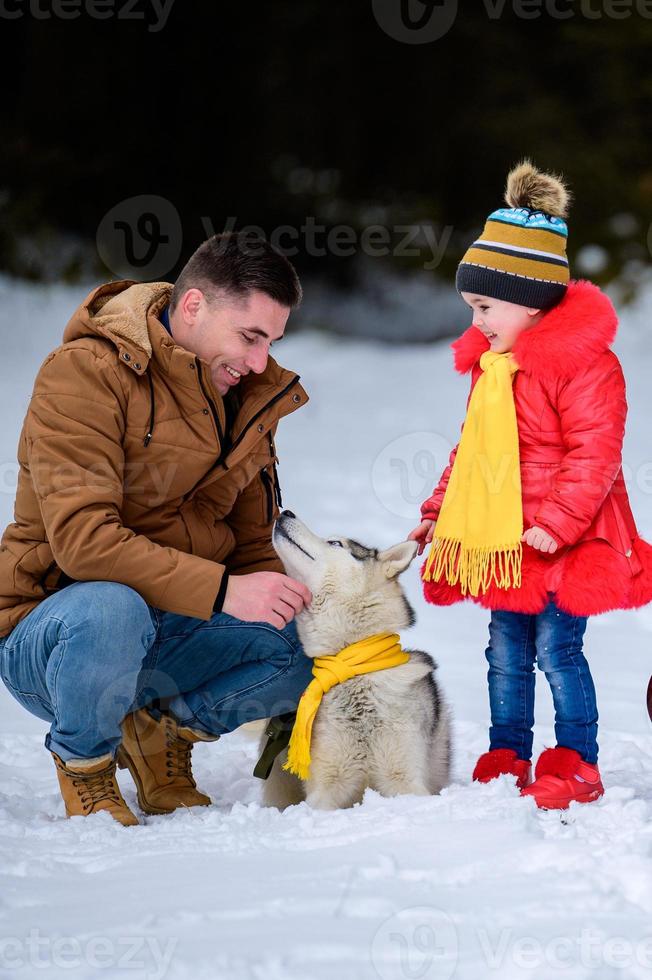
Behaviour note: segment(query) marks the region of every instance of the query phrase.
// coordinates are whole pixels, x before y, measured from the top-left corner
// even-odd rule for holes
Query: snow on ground
[[[419,622],[404,639],[435,654],[455,719],[454,783],[438,797],[384,799],[372,792],[352,811],[313,812],[304,804],[282,813],[259,806],[260,786],[251,774],[256,756],[256,735],[247,729],[195,750],[198,783],[216,802],[210,809],[142,818],[142,827],[120,828],[106,815],[65,821],[51,757],[42,744],[46,728],[0,689],[0,977],[165,978],[172,980],[405,980],[557,977],[648,978],[652,971],[652,735],[643,701],[652,662],[652,609],[601,616],[589,622],[586,643],[599,694],[601,761],[607,795],[597,804],[573,807],[566,816],[538,811],[504,779],[485,787],[469,783],[474,760],[486,747],[488,714],[484,659],[488,614],[471,604],[441,609],[424,606],[415,565],[405,576]],[[280,362],[300,372],[313,400],[281,426],[278,440],[285,503],[321,534],[352,534],[367,544],[387,545],[406,537],[460,427],[468,383],[453,373],[448,345],[388,347],[307,333],[288,337],[276,352]],[[85,290],[35,288],[0,279],[0,319],[4,357],[0,409],[0,526],[12,520],[17,438],[36,372],[45,354],[58,345],[65,321]],[[643,534],[652,537],[652,452],[648,424],[652,408],[651,298],[625,314],[617,347],[628,381],[630,416],[624,457],[634,510]],[[535,752],[552,743],[552,705],[544,678],[538,680]],[[119,773],[127,802],[136,809],[135,791],[127,772]]]

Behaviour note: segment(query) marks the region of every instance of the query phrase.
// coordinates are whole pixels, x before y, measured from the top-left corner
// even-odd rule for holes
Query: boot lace
[[[191,758],[192,744],[177,734],[176,727],[170,719],[166,717],[165,722],[166,748],[166,770],[168,778],[178,777],[187,780],[193,788],[197,787],[192,775]]]
[[[95,805],[104,800],[121,803],[115,782],[115,771],[114,764],[112,763],[104,769],[87,776],[76,776],[71,782],[76,789],[85,811],[91,810]]]

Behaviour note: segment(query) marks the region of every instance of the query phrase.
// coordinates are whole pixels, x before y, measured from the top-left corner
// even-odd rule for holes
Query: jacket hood
[[[148,313],[156,316],[169,301],[173,286],[166,282],[148,283],[139,283],[129,280],[106,283],[92,290],[73,314],[64,331],[63,344],[85,336],[96,335],[111,341],[122,352],[126,351],[143,361],[143,371],[152,355],[152,344],[148,327]]]
[[[610,347],[615,338],[618,324],[617,316],[611,300],[595,285],[588,281],[571,281],[564,298],[535,325],[519,335],[512,352],[521,370],[544,380],[570,378],[591,364]],[[456,370],[462,375],[471,371],[484,352],[490,349],[490,344],[484,334],[476,326],[471,326],[451,346]]]

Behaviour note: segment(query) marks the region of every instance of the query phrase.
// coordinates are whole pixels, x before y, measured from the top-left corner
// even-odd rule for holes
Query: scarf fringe
[[[522,552],[522,543],[499,547],[476,546],[472,547],[463,546],[460,540],[434,538],[423,575],[425,581],[441,581],[443,576],[450,585],[460,584],[462,595],[466,596],[467,592],[477,598],[481,588],[484,595],[492,582],[500,589],[521,588]]]
[[[282,768],[293,773],[304,781],[308,779],[310,774],[311,754],[310,750],[311,746],[311,737],[312,723],[309,732],[305,733],[302,738],[292,738],[288,748],[288,755],[287,760]]]

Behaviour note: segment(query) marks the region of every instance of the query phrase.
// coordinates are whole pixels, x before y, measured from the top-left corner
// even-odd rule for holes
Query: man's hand
[[[521,541],[540,551],[553,554],[558,548],[558,543],[544,530],[534,525],[522,536]]]
[[[312,599],[309,589],[301,583],[283,574],[275,572],[257,572],[249,574],[230,576],[222,609],[226,613],[243,621],[256,622],[267,622],[279,629],[283,629],[300,612],[309,605]]]
[[[416,528],[409,533],[407,540],[413,540],[417,541],[419,545],[417,555],[421,555],[426,545],[431,543],[433,537],[435,524],[434,520],[426,519],[421,522]]]

